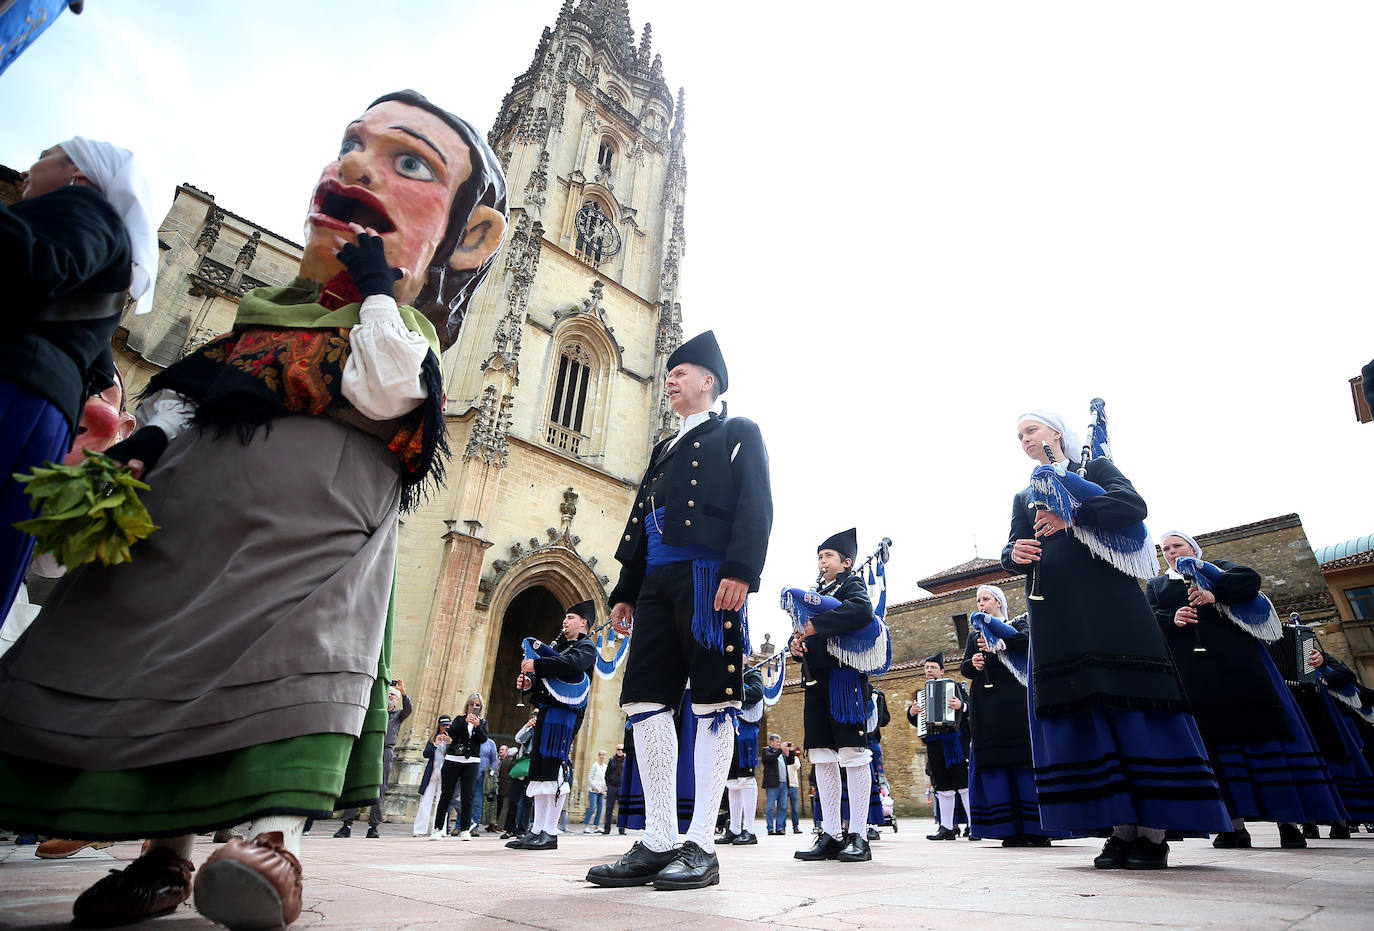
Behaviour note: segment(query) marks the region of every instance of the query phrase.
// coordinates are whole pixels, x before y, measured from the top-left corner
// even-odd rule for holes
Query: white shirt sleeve
[[[422,365],[430,347],[425,337],[406,329],[394,300],[386,295],[371,295],[364,299],[359,311],[360,323],[350,330],[351,351],[343,372],[341,392],[360,412],[371,419],[381,421],[399,417],[415,409],[427,395],[420,378]]]
[[[146,398],[135,413],[137,427],[154,426],[162,430],[169,440],[175,439],[192,421],[196,410],[196,405],[190,398],[170,389],[163,389]]]

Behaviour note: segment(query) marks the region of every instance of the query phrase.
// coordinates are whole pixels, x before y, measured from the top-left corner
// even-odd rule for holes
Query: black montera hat
[[[943,667],[945,663],[944,655],[943,652],[938,652],[925,659],[924,663],[935,663]]]
[[[572,614],[580,616],[590,623],[596,620],[596,612],[594,602],[589,600],[578,603],[568,608],[565,614]]]
[[[688,340],[678,347],[670,356],[667,363],[667,368],[670,372],[676,365],[683,363],[695,364],[710,370],[715,377],[721,394],[728,388],[728,376],[725,361],[713,332],[708,330]]]
[[[858,547],[856,527],[831,535],[817,547],[817,552],[826,549],[831,549],[839,553],[842,558],[846,558],[852,561],[856,559]]]

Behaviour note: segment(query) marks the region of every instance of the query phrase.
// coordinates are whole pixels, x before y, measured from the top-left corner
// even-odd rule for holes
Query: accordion
[[[1280,639],[1265,645],[1280,674],[1286,682],[1292,685],[1314,684],[1318,677],[1316,668],[1310,664],[1309,658],[1316,645],[1316,637],[1311,629],[1301,624],[1283,624]]]
[[[956,685],[954,679],[943,678],[926,681],[918,708],[917,736],[921,737],[942,732],[948,732],[954,729],[957,723],[957,712],[949,707],[949,701],[957,696]]]

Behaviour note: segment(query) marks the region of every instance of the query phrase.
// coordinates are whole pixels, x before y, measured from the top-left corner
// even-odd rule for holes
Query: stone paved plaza
[[[402,825],[383,825],[383,839],[368,841],[359,828],[350,839],[331,838],[338,822],[320,822],[305,840],[305,909],[296,927],[379,929],[519,926],[556,929],[741,928],[754,924],[807,928],[1169,928],[1341,929],[1374,928],[1374,835],[1358,834],[1348,841],[1316,840],[1308,850],[1279,851],[1273,825],[1253,825],[1256,850],[1215,850],[1204,840],[1174,842],[1168,871],[1143,873],[1093,871],[1090,862],[1101,842],[1088,840],[1058,842],[1052,850],[1005,850],[990,842],[927,842],[928,821],[903,820],[900,833],[884,830],[871,864],[800,863],[791,854],[810,836],[761,837],[759,846],[723,848],[721,885],[697,892],[655,892],[651,888],[599,889],[582,882],[585,870],[628,849],[627,837],[565,835],[555,853],[510,852],[492,834],[472,841],[411,839]],[[137,855],[138,844],[123,843],[56,862],[36,859],[32,847],[0,846],[0,928],[66,928],[73,898],[98,877]],[[183,931],[214,927],[185,906],[155,925]],[[194,859],[200,863],[213,848],[207,837],[197,843]]]

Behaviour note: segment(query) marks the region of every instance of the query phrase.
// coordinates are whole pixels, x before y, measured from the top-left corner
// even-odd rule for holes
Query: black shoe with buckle
[[[935,834],[925,836],[927,840],[938,841],[957,840],[960,835],[956,830],[951,829],[941,826]]]
[[[681,890],[702,888],[720,883],[719,862],[714,852],[709,853],[692,841],[685,841],[675,852],[675,859],[661,870],[653,880],[654,888],[660,890]]]
[[[1112,834],[1107,840],[1101,853],[1093,861],[1094,867],[1098,869],[1124,869],[1131,850],[1131,843]]]
[[[622,887],[652,884],[658,873],[677,858],[678,852],[675,848],[660,853],[649,849],[637,840],[629,851],[614,863],[591,867],[586,876],[586,880],[596,885],[607,887]]]
[[[1143,836],[1138,836],[1131,845],[1130,850],[1124,865],[1127,870],[1143,870],[1162,869],[1167,867],[1167,863],[1169,848],[1167,841],[1156,843]]]
[[[714,840],[716,844],[732,844],[741,835],[734,832],[731,828],[727,828],[715,836]]]
[[[843,840],[823,832],[818,835],[812,847],[807,850],[794,852],[794,858],[805,861],[835,860],[846,845]]]
[[[857,862],[870,861],[872,857],[868,839],[865,834],[861,834],[857,832],[852,832],[847,835],[847,842],[835,858],[842,862]]]
[[[521,849],[532,850],[556,850],[558,847],[558,837],[547,832],[540,832],[522,843]]]
[[[1252,845],[1252,838],[1247,829],[1242,829],[1218,833],[1213,840],[1212,847],[1222,849],[1250,849]]]
[[[758,842],[756,834],[747,830],[743,831],[732,840],[731,844],[736,846],[751,845],[756,845]]]
[[[1307,842],[1300,827],[1293,823],[1279,823],[1280,846],[1284,849],[1301,849],[1307,847]]]

